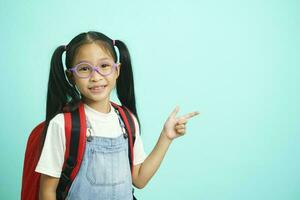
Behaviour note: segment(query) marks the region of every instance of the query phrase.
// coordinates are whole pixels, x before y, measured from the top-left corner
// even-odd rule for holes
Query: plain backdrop
[[[134,73],[137,107],[142,125],[142,137],[146,154],[150,153],[155,145],[160,134],[165,121],[176,105],[180,106],[179,116],[196,110],[202,113],[188,122],[186,135],[177,139],[172,143],[160,168],[145,188],[135,192],[138,199],[149,200],[156,199],[235,200],[300,200],[299,182],[300,154],[300,108],[299,104],[300,74],[299,66],[300,40],[300,3],[296,0],[277,0],[179,1],[175,0],[157,1],[110,1],[106,0],[82,1],[32,1],[15,1],[1,0],[0,5],[1,42],[0,47],[1,87],[0,166],[0,199],[20,199],[20,194],[24,155],[27,139],[32,129],[45,118],[46,93],[51,57],[54,49],[60,45],[66,44],[79,33],[93,30],[101,32],[113,39],[120,39],[127,44],[131,55]],[[112,93],[112,100],[117,102],[116,95]]]

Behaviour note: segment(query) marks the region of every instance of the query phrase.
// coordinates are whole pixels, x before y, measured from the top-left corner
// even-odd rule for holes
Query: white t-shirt
[[[64,117],[63,113],[58,113],[54,118],[50,120],[44,144],[40,158],[35,170],[37,172],[49,175],[55,177],[59,178],[60,177],[63,165],[65,152],[65,134]],[[96,110],[92,108],[86,104],[84,104],[84,108],[86,116],[92,128],[92,136],[99,136],[103,137],[116,138],[122,134],[122,130],[119,123],[118,116],[115,111],[112,105],[110,103],[111,109],[109,113],[103,113]],[[147,156],[144,150],[142,140],[139,133],[139,126],[137,120],[135,116],[133,116],[136,128],[136,137],[133,150],[134,152],[134,165],[140,164],[145,160]]]

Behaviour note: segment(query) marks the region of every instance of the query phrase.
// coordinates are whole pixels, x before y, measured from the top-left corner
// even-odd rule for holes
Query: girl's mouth
[[[107,86],[108,85],[103,85],[99,86],[95,86],[88,89],[93,93],[100,93],[104,91]]]

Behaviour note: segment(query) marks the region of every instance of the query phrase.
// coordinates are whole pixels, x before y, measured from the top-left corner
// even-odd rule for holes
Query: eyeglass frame
[[[113,67],[110,73],[108,74],[103,74],[98,70],[99,66],[94,66],[90,63],[86,61],[83,61],[76,64],[76,65],[68,69],[68,71],[72,72],[76,72],[74,73],[80,78],[89,78],[93,75],[95,71],[99,73],[101,75],[105,77],[111,75],[113,73],[114,69],[118,69],[117,68],[120,63],[117,63],[113,62],[113,66],[111,67]],[[88,77],[83,77],[78,74],[76,69],[77,69],[78,66],[82,64],[88,64],[90,67],[91,65],[92,71]]]

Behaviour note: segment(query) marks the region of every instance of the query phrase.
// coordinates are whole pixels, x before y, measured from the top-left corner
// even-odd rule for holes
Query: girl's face
[[[74,72],[68,75],[75,83],[83,98],[86,103],[90,104],[98,102],[105,102],[109,101],[110,94],[114,87],[115,87],[116,81],[119,75],[120,69],[120,64],[118,64],[117,68],[113,68],[113,70],[111,74],[107,76],[103,76],[95,71],[92,74],[89,78],[81,78]],[[105,51],[99,44],[95,43],[90,43],[92,44],[87,44],[83,45],[78,49],[73,62],[73,67],[80,62],[84,61],[89,63],[94,66],[97,66],[104,61],[114,62],[112,56]]]

